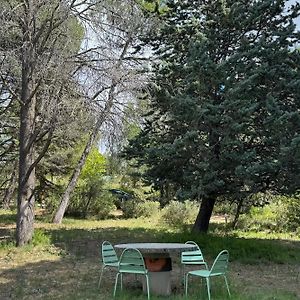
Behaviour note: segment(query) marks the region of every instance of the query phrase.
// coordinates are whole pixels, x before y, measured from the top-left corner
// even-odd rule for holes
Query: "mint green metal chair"
[[[121,291],[123,287],[122,280],[124,279],[122,278],[124,273],[129,273],[137,275],[140,274],[145,276],[146,280],[146,284],[147,290],[148,300],[150,299],[149,278],[148,274],[148,270],[146,269],[144,259],[141,253],[138,249],[130,248],[128,248],[123,251],[121,256],[120,258],[118,272],[116,276],[115,282],[114,293],[114,298],[116,294],[116,293],[119,275],[120,275],[121,283]]]
[[[184,287],[185,285],[185,278],[186,274],[185,270],[185,266],[190,265],[203,265],[207,271],[208,267],[207,264],[205,261],[201,250],[197,243],[196,243],[193,241],[188,241],[184,243],[194,245],[197,249],[198,250],[189,251],[185,251],[181,253],[181,272],[183,279]]]
[[[111,243],[107,241],[104,241],[101,246],[102,266],[98,284],[98,288],[100,288],[100,285],[104,271],[105,268],[110,267],[117,269],[119,265],[119,260],[115,250]]]
[[[219,253],[214,262],[210,270],[197,270],[191,271],[186,274],[185,285],[185,293],[187,297],[188,287],[188,279],[189,275],[193,275],[201,277],[206,279],[207,291],[209,300],[211,299],[210,290],[210,278],[212,277],[219,276],[223,276],[224,278],[227,289],[230,298],[230,296],[231,296],[226,276],[227,268],[228,268],[229,254],[227,250],[224,250]]]

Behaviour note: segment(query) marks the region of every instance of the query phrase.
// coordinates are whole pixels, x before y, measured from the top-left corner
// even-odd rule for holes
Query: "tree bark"
[[[237,207],[234,219],[232,223],[232,228],[235,229],[239,218],[240,214],[243,204],[243,199],[241,198],[239,198],[237,203]]]
[[[34,63],[35,53],[33,43],[34,24],[33,20],[34,16],[33,9],[33,5],[32,1],[27,1],[26,5],[24,5],[25,14],[26,18],[24,19],[23,30],[22,66],[21,106],[20,111],[19,151],[19,180],[17,206],[16,246],[22,246],[30,242],[33,236],[34,224],[34,201],[35,203],[34,193],[36,178],[34,165],[35,153],[34,144],[32,138],[34,134],[35,128],[36,102],[36,97],[34,92],[35,88],[35,84],[33,76],[34,70]]]
[[[16,189],[17,183],[18,174],[17,171],[18,164],[18,160],[16,160],[13,166],[13,170],[9,181],[9,185],[7,189],[6,190],[3,200],[3,205],[2,205],[4,209],[9,209],[12,202],[12,197]]]
[[[195,222],[192,230],[193,232],[202,233],[207,233],[209,226],[210,219],[211,217],[216,199],[215,197],[207,197],[202,199],[199,211]]]
[[[77,164],[77,165],[74,170],[70,179],[67,187],[63,195],[59,206],[57,210],[53,219],[53,223],[59,224],[61,223],[66,210],[69,203],[71,193],[72,193],[76,186],[77,182],[78,179],[87,157],[90,152],[90,151],[95,140],[97,134],[101,126],[104,121],[104,117],[100,119],[99,119],[96,125],[91,134],[83,152],[80,159]]]
[[[18,198],[17,205],[18,209],[17,216],[17,227],[16,242],[17,246],[21,246],[31,241],[33,235],[34,215],[34,204],[35,200],[34,193],[36,179],[35,172],[35,168],[32,168],[35,160],[35,152],[34,145],[31,140],[34,129],[35,119],[35,105],[36,101],[35,96],[28,101],[31,89],[26,85],[22,90],[22,98],[25,100],[21,107],[21,115],[20,134],[19,139],[20,143],[19,160],[19,179]]]

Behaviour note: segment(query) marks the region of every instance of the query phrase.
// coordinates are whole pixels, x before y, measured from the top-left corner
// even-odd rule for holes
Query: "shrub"
[[[279,221],[281,225],[282,223],[283,230],[290,231],[296,231],[299,229],[300,223],[300,199],[296,197],[288,198],[290,197],[280,196],[282,197],[278,197],[279,202],[283,208],[282,210],[282,214],[278,215],[278,223]]]
[[[149,217],[153,216],[158,215],[160,208],[160,203],[157,201],[145,201],[147,202],[143,202],[137,203],[136,208],[136,217]]]
[[[112,194],[107,191],[102,191],[99,196],[98,199],[98,201],[95,201],[95,202],[90,209],[93,213],[93,215],[96,215],[98,219],[107,219],[110,214],[110,212],[116,208],[114,204],[114,198]]]
[[[277,217],[276,212],[274,209],[275,207],[271,205],[268,205],[264,207],[252,207],[249,212],[249,213],[241,215],[237,224],[237,227],[245,230],[262,231],[276,231],[278,230],[277,225]]]
[[[270,204],[263,207],[252,207],[247,214],[243,214],[240,218],[237,224],[239,228],[244,229],[258,231],[271,231],[276,232],[297,231],[300,225],[300,206],[299,199],[295,197],[294,198],[283,196],[275,196]]]
[[[188,200],[184,201],[185,202],[172,201],[163,209],[162,214],[162,219],[164,223],[171,227],[179,228],[183,228],[185,225],[193,223],[198,213],[199,208],[199,204],[196,202]]]
[[[99,219],[104,219],[108,217],[111,211],[115,208],[113,195],[107,191],[98,190],[98,194],[94,193],[92,197],[89,197],[90,194],[86,194],[85,190],[82,188],[77,188],[74,195],[71,200],[69,206],[67,210],[67,214],[74,217],[81,217],[85,218],[89,216],[95,216]]]
[[[124,218],[132,218],[136,217],[137,204],[141,201],[136,198],[129,200],[121,203],[121,210],[122,208]]]

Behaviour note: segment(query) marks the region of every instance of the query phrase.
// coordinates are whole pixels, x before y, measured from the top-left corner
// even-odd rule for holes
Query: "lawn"
[[[300,238],[292,235],[288,235],[235,232],[224,230],[223,224],[212,224],[210,233],[206,235],[193,235],[187,232],[183,233],[168,229],[153,219],[115,219],[100,221],[65,219],[62,225],[56,225],[45,222],[45,217],[37,217],[36,231],[32,245],[16,249],[10,241],[13,237],[15,215],[4,211],[0,211],[0,235],[1,239],[0,254],[0,299],[112,299],[113,282],[115,274],[113,270],[107,271],[100,291],[97,287],[100,265],[99,246],[103,240],[108,240],[113,243],[132,242],[183,242],[187,240],[196,240],[210,265],[218,252],[223,249],[228,249],[230,254],[229,272],[228,277],[233,299],[286,299],[300,299]],[[173,292],[171,297],[150,297],[154,300],[172,299],[177,300],[185,299],[179,276],[179,254],[172,254],[173,268],[172,274]],[[126,276],[125,281],[125,292],[118,295],[117,299],[135,300],[148,298],[141,291],[141,284],[135,281],[134,277]],[[201,286],[199,281],[195,278],[191,283],[191,292],[188,299],[206,299],[206,291]],[[226,293],[221,280],[213,280],[212,299],[226,299]]]

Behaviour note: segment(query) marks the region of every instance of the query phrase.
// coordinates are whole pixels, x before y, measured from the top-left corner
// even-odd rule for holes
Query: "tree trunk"
[[[200,209],[193,227],[192,231],[200,233],[200,232],[205,233],[207,233],[209,226],[210,219],[213,211],[214,206],[216,199],[215,197],[208,197],[202,199]]]
[[[91,150],[92,146],[94,142],[99,129],[104,121],[104,117],[100,119],[99,119],[96,126],[91,134],[83,152],[80,159],[77,164],[77,165],[74,170],[67,187],[63,195],[59,206],[57,210],[53,219],[53,223],[59,224],[61,223],[66,210],[69,203],[70,196],[71,194],[74,190],[76,186],[79,176],[87,158],[87,157]],[[102,119],[102,122],[98,122],[101,121]]]
[[[235,229],[239,218],[240,214],[243,204],[243,199],[241,198],[238,199],[237,207],[234,219],[232,223],[232,228]]]
[[[35,168],[32,168],[35,160],[35,156],[34,145],[31,139],[34,130],[35,118],[35,95],[26,104],[22,104],[21,109],[21,114],[20,135],[19,139],[20,143],[19,162],[19,179],[18,198],[17,205],[18,209],[17,218],[17,229],[16,242],[17,246],[21,246],[31,241],[33,235],[34,215],[34,204],[35,200],[34,195],[36,177],[35,174]],[[30,90],[25,88],[22,94],[24,94],[24,98],[29,98]]]
[[[34,194],[36,177],[34,165],[35,155],[34,142],[32,139],[34,135],[35,127],[36,101],[35,93],[33,92],[35,89],[35,82],[33,77],[34,69],[34,61],[35,53],[32,41],[34,32],[34,24],[33,19],[34,15],[33,10],[33,5],[32,1],[28,1],[24,7],[26,14],[26,18],[24,19],[23,36],[22,61],[22,78],[21,97],[20,120],[19,143],[19,180],[17,208],[16,246],[21,246],[30,242],[33,236],[34,224]]]
[[[3,200],[3,205],[2,205],[4,209],[9,209],[12,202],[12,197],[16,189],[18,174],[17,172],[18,160],[16,160],[13,166],[13,169],[10,180],[9,181],[9,185],[7,189],[6,190]]]
[[[64,215],[69,203],[71,193],[73,192],[75,188],[82,169],[89,153],[90,153],[93,144],[100,129],[102,125],[106,119],[113,105],[114,96],[116,87],[118,83],[117,79],[113,78],[108,94],[107,102],[101,114],[98,119],[96,124],[90,136],[85,148],[77,165],[75,168],[68,185],[62,197],[61,201],[53,219],[53,223],[60,224],[62,221]],[[129,35],[119,59],[115,67],[116,69],[120,66],[122,61],[125,56],[130,45],[132,39],[131,35]],[[91,100],[95,100],[100,93],[100,91],[95,94]]]

